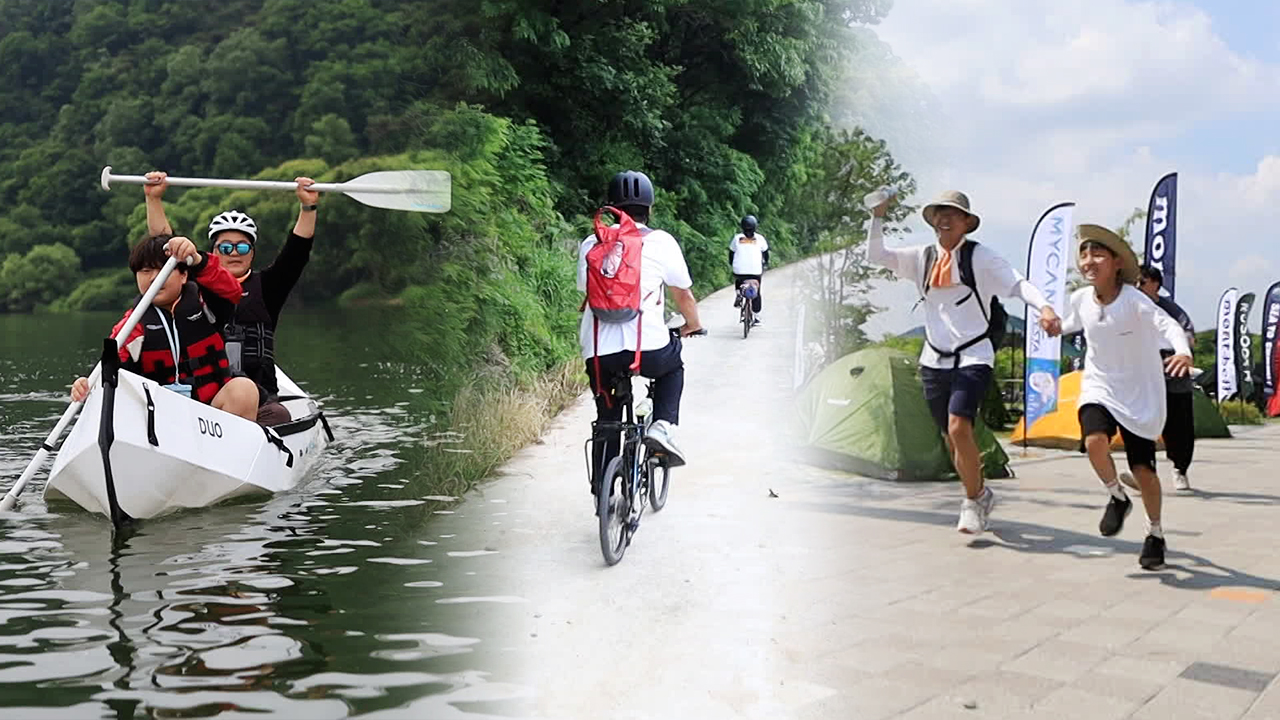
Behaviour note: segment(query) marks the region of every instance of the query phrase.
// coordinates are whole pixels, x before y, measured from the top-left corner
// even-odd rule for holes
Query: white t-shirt
[[[653,230],[644,237],[641,255],[641,318],[623,323],[598,322],[599,355],[608,355],[619,351],[636,351],[638,325],[642,351],[661,349],[671,341],[664,317],[665,292],[664,285],[686,290],[693,285],[681,248],[673,236],[662,230]],[[583,358],[592,358],[595,354],[596,323],[594,315],[588,306],[584,311],[580,327],[580,344]],[[589,250],[598,243],[593,233],[580,244],[577,279],[577,287],[581,292],[586,292],[587,274],[586,256]]]
[[[1094,403],[1104,406],[1120,424],[1138,436],[1154,440],[1162,433],[1167,414],[1165,376],[1160,350],[1166,341],[1178,354],[1191,354],[1186,336],[1180,325],[1137,288],[1126,284],[1116,299],[1106,306],[1098,305],[1093,287],[1079,288],[1069,297],[1062,326],[1063,335],[1083,330],[1087,346],[1084,363],[1078,406]]]
[[[768,243],[765,237],[758,232],[752,237],[748,237],[741,233],[736,234],[729,244],[730,250],[734,253],[732,265],[732,272],[737,275],[761,275],[763,271],[763,253],[769,249]]]
[[[1043,295],[1001,256],[986,245],[978,244],[971,260],[980,297],[973,297],[971,289],[960,281],[960,248],[953,252],[951,287],[930,289],[924,294],[925,244],[900,248],[886,248],[883,243],[882,221],[873,217],[868,232],[868,260],[895,272],[899,277],[913,282],[924,297],[925,324],[928,341],[924,344],[919,362],[924,366],[937,369],[949,369],[955,366],[955,357],[944,358],[929,346],[930,341],[943,351],[950,351],[987,331],[991,297],[1018,297],[1038,310],[1048,304]],[[984,340],[961,351],[959,366],[983,365],[994,366],[995,351],[990,340]]]

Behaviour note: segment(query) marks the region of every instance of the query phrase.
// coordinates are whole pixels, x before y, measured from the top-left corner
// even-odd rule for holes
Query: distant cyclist
[[[734,278],[735,291],[739,290],[746,281],[754,280],[757,286],[756,293],[752,301],[755,324],[760,324],[762,303],[761,291],[759,286],[764,269],[769,259],[769,246],[765,237],[757,232],[758,222],[754,215],[746,215],[740,222],[742,231],[734,236],[729,245],[729,260]],[[741,295],[735,292],[734,308],[741,307]]]

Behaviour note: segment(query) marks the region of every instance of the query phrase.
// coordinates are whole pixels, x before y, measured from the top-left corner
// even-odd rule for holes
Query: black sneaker
[[[740,308],[742,305],[743,299],[741,295],[736,295],[733,307],[736,308]]]
[[[1131,499],[1127,498],[1122,501],[1111,496],[1099,526],[1100,533],[1104,536],[1113,536],[1121,531],[1126,517],[1132,511],[1133,503]]]
[[[1145,540],[1139,562],[1140,566],[1146,570],[1157,570],[1163,568],[1165,561],[1165,557],[1166,541],[1161,537],[1157,537],[1153,535],[1148,535]]]

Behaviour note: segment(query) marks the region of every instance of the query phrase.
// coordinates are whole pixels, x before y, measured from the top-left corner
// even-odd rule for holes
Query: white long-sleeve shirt
[[[952,286],[945,288],[931,288],[925,295],[925,252],[928,245],[919,245],[900,248],[885,248],[882,219],[872,217],[868,231],[868,260],[892,271],[901,278],[913,282],[924,297],[926,335],[928,339],[921,352],[920,364],[931,368],[948,369],[955,366],[954,358],[944,359],[931,347],[930,343],[944,351],[950,351],[968,341],[985,333],[988,327],[987,315],[989,301],[992,296],[1005,298],[1016,297],[1038,311],[1050,305],[1040,290],[1029,282],[994,250],[980,243],[975,249],[972,260],[979,297],[973,297],[970,289],[961,282],[958,254],[952,266]],[[981,365],[994,366],[995,350],[988,339],[961,351],[959,366]]]
[[[1124,285],[1116,299],[1105,306],[1098,304],[1093,287],[1079,288],[1069,297],[1062,329],[1064,335],[1083,330],[1087,346],[1078,406],[1094,403],[1104,406],[1120,424],[1138,436],[1154,440],[1162,433],[1167,414],[1165,376],[1160,350],[1166,342],[1178,354],[1191,355],[1191,350],[1182,327],[1142,292],[1130,285]]]

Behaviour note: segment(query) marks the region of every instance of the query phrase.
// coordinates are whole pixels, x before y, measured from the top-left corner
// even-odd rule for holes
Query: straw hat
[[[1102,226],[1091,224],[1082,224],[1077,227],[1076,236],[1078,240],[1077,251],[1078,257],[1080,246],[1087,242],[1097,243],[1107,248],[1119,259],[1121,267],[1121,278],[1124,283],[1131,284],[1137,284],[1139,277],[1139,263],[1135,252],[1129,244],[1111,230]]]
[[[922,212],[923,219],[932,227],[934,226],[933,218],[936,210],[942,207],[952,207],[962,211],[968,215],[969,223],[966,234],[974,233],[980,224],[980,217],[971,211],[969,198],[965,194],[958,191],[945,191],[939,195],[937,199],[925,206]]]

